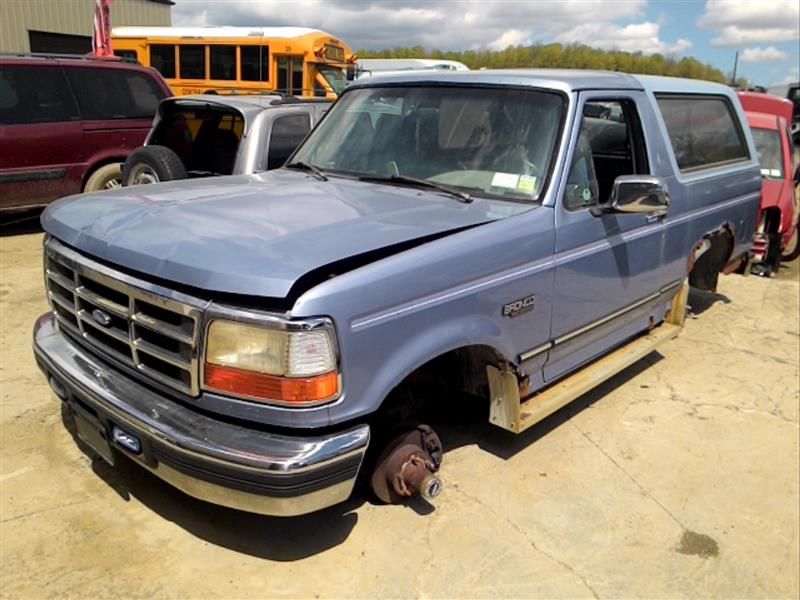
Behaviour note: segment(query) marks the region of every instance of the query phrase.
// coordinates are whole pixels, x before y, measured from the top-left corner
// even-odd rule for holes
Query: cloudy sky
[[[695,57],[727,72],[732,71],[735,53],[739,51],[739,73],[756,83],[766,85],[797,79],[800,60],[800,2],[793,0],[542,0],[531,1],[479,0],[376,1],[331,0],[177,0],[172,12],[174,25],[304,26],[322,29],[342,39],[354,48],[381,49],[391,47],[420,45],[430,49],[457,50],[487,48],[502,49],[510,45],[557,42],[580,43],[600,48]]]

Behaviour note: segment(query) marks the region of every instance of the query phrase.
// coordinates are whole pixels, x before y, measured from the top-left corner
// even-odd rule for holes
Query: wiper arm
[[[467,193],[456,190],[450,187],[427,180],[397,174],[388,176],[372,175],[365,175],[357,177],[360,181],[373,182],[394,183],[402,185],[425,187],[436,190],[451,196],[464,203],[469,203],[473,202],[473,198]]]
[[[296,169],[308,172],[317,178],[322,181],[327,181],[328,177],[323,173],[323,171],[314,165],[306,163],[301,161],[296,162],[288,163],[283,166],[291,169]]]

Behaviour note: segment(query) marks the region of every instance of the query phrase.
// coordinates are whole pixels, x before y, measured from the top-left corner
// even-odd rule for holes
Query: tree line
[[[455,60],[466,64],[470,69],[491,68],[565,68],[598,69],[643,74],[660,75],[707,80],[724,83],[726,78],[723,72],[694,58],[678,58],[656,54],[645,55],[639,52],[633,53],[615,50],[608,51],[577,44],[565,45],[556,43],[525,46],[511,46],[501,51],[482,50],[448,51],[428,50],[420,46],[378,50],[358,50],[359,58],[425,58]]]

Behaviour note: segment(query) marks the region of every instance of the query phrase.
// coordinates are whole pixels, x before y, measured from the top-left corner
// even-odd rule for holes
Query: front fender
[[[377,371],[373,373],[366,387],[362,389],[358,403],[361,415],[377,410],[392,390],[414,371],[430,361],[453,350],[470,346],[486,346],[492,348],[495,352],[509,360],[513,355],[508,343],[503,337],[501,328],[492,320],[484,316],[470,315],[439,322],[435,326],[422,330],[418,330],[401,344],[384,356]]]

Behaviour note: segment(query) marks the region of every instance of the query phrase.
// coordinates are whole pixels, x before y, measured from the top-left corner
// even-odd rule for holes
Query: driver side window
[[[620,175],[643,174],[649,173],[641,128],[634,102],[630,100],[588,101],[584,106],[581,129],[566,185],[564,205],[567,210],[576,210],[608,201],[615,180]]]

